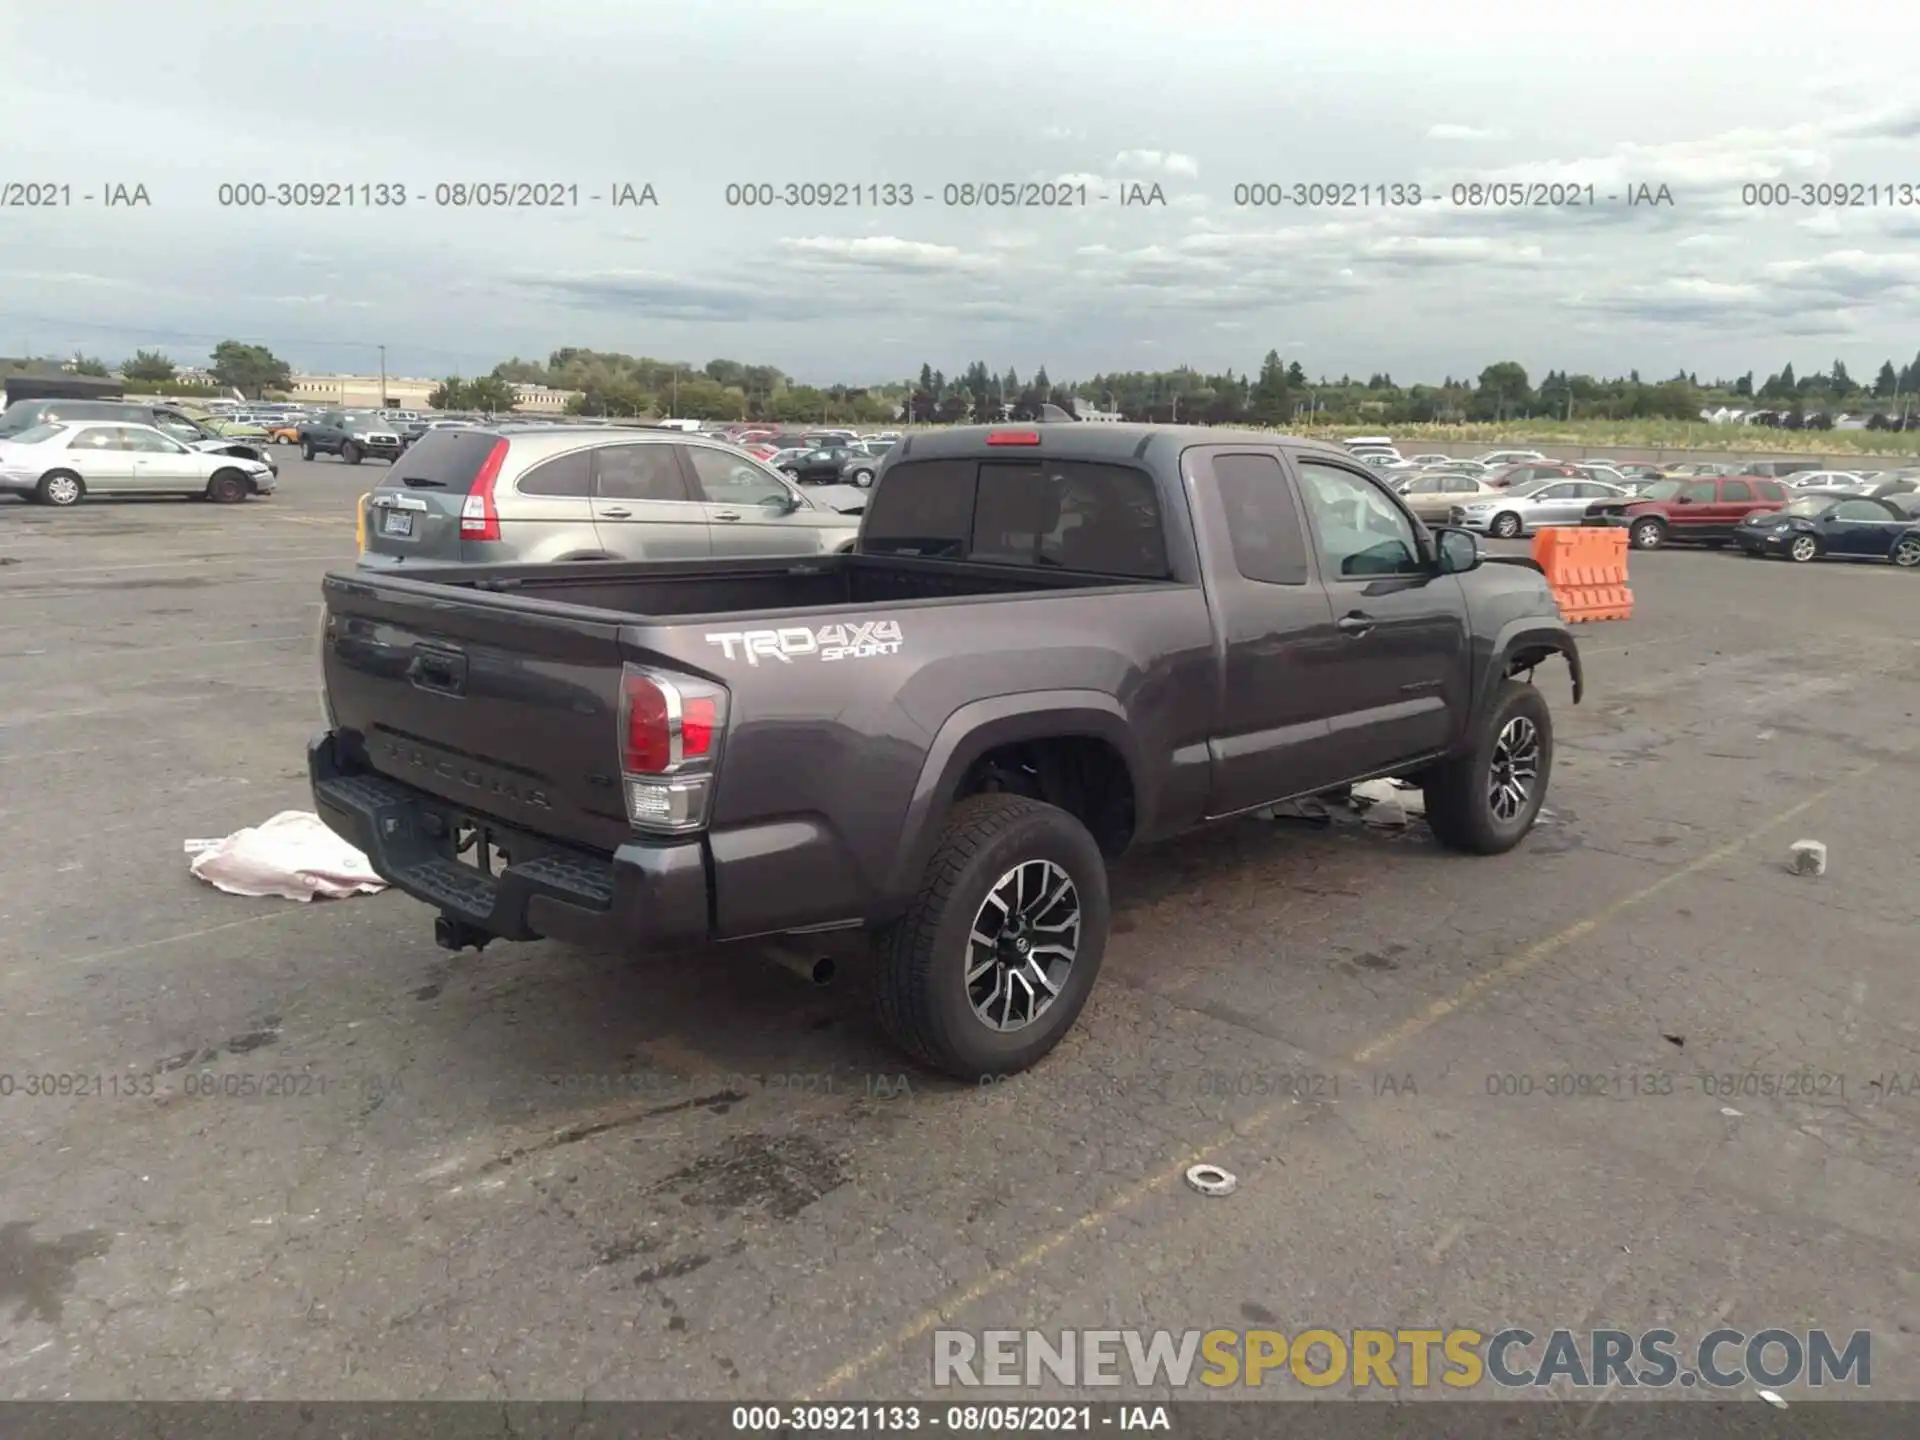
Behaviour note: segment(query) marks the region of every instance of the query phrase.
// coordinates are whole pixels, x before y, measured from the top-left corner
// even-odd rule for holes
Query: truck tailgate
[[[606,612],[379,576],[329,575],[325,581],[324,677],[336,732],[358,738],[367,767],[474,813],[576,845],[609,851],[630,838],[619,780],[618,725],[622,651],[618,625]]]

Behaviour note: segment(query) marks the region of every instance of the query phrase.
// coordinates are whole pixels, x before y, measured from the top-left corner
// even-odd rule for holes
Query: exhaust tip
[[[796,949],[786,945],[776,944],[768,947],[766,953],[773,963],[811,985],[826,986],[833,981],[837,973],[837,962],[833,957]]]

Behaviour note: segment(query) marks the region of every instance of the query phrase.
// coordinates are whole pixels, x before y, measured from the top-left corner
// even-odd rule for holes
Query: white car
[[[1419,454],[1409,457],[1409,463],[1423,467],[1443,464],[1451,462],[1454,457],[1436,453],[1428,453],[1426,454]]]
[[[1508,465],[1527,463],[1546,463],[1550,458],[1535,450],[1497,450],[1477,457],[1478,463],[1490,470]]]
[[[1526,480],[1493,495],[1473,497],[1450,512],[1449,523],[1504,539],[1516,538],[1544,527],[1583,525],[1588,506],[1598,501],[1631,499],[1624,488],[1591,479]]]
[[[228,504],[273,492],[274,472],[262,462],[190,448],[153,426],[118,422],[41,423],[0,442],[0,492],[12,492],[55,507],[71,507],[91,495],[184,495]]]
[[[1798,490],[1862,490],[1869,488],[1861,475],[1855,472],[1827,471],[1815,471],[1795,474],[1785,482],[1792,488]]]

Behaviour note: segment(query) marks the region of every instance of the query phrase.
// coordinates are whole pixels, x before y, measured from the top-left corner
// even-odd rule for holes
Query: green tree
[[[286,388],[291,378],[291,366],[276,357],[265,346],[251,345],[235,340],[224,340],[214,348],[211,357],[210,373],[220,385],[234,389],[251,398],[260,398],[268,388]]]
[[[451,376],[444,379],[428,396],[428,406],[437,410],[461,410],[469,408],[468,389],[467,383],[457,376]]]
[[[99,359],[76,354],[72,366],[74,374],[93,377],[107,377],[110,373],[108,367]]]
[[[1276,349],[1270,350],[1264,359],[1257,379],[1252,386],[1249,401],[1252,419],[1261,424],[1271,426],[1284,425],[1292,412],[1287,370]]]
[[[1513,360],[1493,363],[1482,370],[1477,387],[1483,404],[1491,406],[1494,419],[1503,420],[1526,406],[1531,394],[1527,373],[1519,363]]]
[[[1893,396],[1898,388],[1898,375],[1889,359],[1880,368],[1873,387],[1873,395],[1878,398],[1887,398]]]
[[[512,411],[517,400],[512,384],[494,374],[476,378],[465,387],[465,408],[473,409],[498,414]]]
[[[120,373],[126,381],[152,384],[165,384],[175,379],[176,367],[171,360],[159,352],[140,350],[133,357],[122,364]]]
[[[537,361],[524,360],[517,356],[495,366],[491,373],[495,377],[513,384],[527,384],[546,385],[551,383],[551,375],[547,366]]]

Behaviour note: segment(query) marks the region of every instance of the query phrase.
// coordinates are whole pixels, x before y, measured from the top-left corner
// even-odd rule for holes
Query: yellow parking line
[[[804,1404],[827,1398],[975,1303],[1006,1288],[1016,1278],[1031,1271],[1077,1237],[1102,1226],[1147,1197],[1176,1183],[1192,1165],[1206,1162],[1231,1145],[1268,1126],[1280,1115],[1298,1113],[1290,1099],[1269,1105],[1152,1176],[1124,1190],[1041,1241],[989,1275],[948,1296],[885,1339],[839,1366],[801,1399]],[[1531,946],[1355,1051],[1349,1061],[1357,1065],[1377,1060],[1503,983],[1524,975],[1573,944],[1680,883],[1727,860],[1758,839],[1781,828],[1852,782],[1869,774],[1886,762],[1876,760],[1860,767],[1731,841]]]

